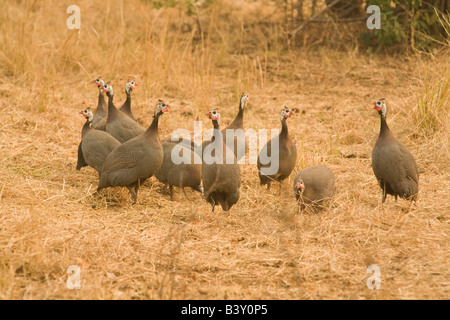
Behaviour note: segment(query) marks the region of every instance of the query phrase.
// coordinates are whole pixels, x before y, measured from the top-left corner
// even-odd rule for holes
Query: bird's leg
[[[135,188],[136,198],[140,187],[140,180],[139,178],[135,187]]]
[[[171,201],[173,201],[173,186],[170,182],[169,184],[169,188]]]
[[[397,202],[398,195],[395,195],[395,201]]]
[[[384,182],[383,186],[382,195],[382,204],[384,204],[386,199],[387,194],[386,193],[386,187]]]
[[[215,202],[214,198],[211,198],[212,202],[211,201],[212,207],[212,211],[214,214]]]
[[[189,200],[189,199],[183,186],[182,188],[181,188],[187,200]]]
[[[127,187],[131,196],[132,200],[132,205],[135,205],[137,201],[137,199],[136,186],[130,186],[128,187]]]
[[[282,188],[282,181],[280,181],[279,191],[279,195],[281,196]]]
[[[272,182],[268,181],[267,186],[267,190],[270,190],[271,183]]]

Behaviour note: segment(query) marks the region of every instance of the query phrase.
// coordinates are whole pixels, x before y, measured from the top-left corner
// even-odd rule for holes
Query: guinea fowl
[[[281,111],[280,117],[282,125],[281,133],[265,144],[265,145],[261,150],[258,157],[257,166],[259,171],[258,173],[260,180],[260,185],[266,185],[269,191],[272,180],[280,182],[280,194],[283,180],[289,177],[296,163],[297,155],[297,151],[295,143],[293,142],[288,133],[288,128],[286,123],[286,119],[293,115],[292,111],[286,108]],[[272,150],[272,144],[275,144],[278,139],[278,149]],[[268,161],[265,160],[266,156]]]
[[[113,99],[114,95],[112,86],[108,83],[104,85],[104,90],[109,98],[108,105],[108,114],[106,126],[106,131],[122,143],[123,143],[141,134],[147,130],[143,127],[119,110],[114,106]]]
[[[306,205],[310,204],[317,208],[318,207],[322,207],[328,203],[335,193],[335,180],[333,172],[325,165],[317,165],[302,169],[295,177],[294,180],[293,188],[296,199],[300,202],[302,210]]]
[[[248,142],[245,135],[243,123],[244,108],[249,99],[247,94],[242,93],[240,99],[239,107],[239,111],[236,117],[230,125],[226,128],[222,130],[223,139],[226,141],[227,147],[231,149],[234,153],[238,161],[245,156],[245,153],[248,148]],[[227,140],[226,135],[227,129],[233,130],[232,132],[235,136],[233,140]]]
[[[209,117],[212,121],[214,128],[214,141],[209,144],[205,149],[202,166],[202,174],[204,193],[204,197],[211,204],[213,213],[216,204],[220,204],[224,211],[228,211],[239,200],[240,194],[239,188],[241,180],[240,173],[240,169],[232,150],[229,150],[224,142],[219,130],[220,114],[215,110],[209,111]],[[234,157],[231,161],[227,161],[230,156]]]
[[[154,118],[149,128],[136,137],[127,141],[112,151],[107,157],[103,165],[97,192],[104,188],[118,186],[127,187],[132,198],[133,204],[136,204],[139,187],[147,179],[156,173],[162,164],[164,155],[163,150],[158,134],[158,120],[161,115],[169,110],[169,106],[161,100],[159,100],[154,113]]]
[[[382,190],[382,203],[385,202],[387,194],[393,195],[397,201],[397,196],[409,200],[417,201],[419,175],[417,165],[412,154],[391,132],[386,122],[386,105],[383,98],[378,101],[374,104],[374,108],[378,111],[381,119],[380,132],[377,140],[372,152],[372,168]]]
[[[82,143],[80,142],[78,146],[78,150],[77,152],[78,156],[77,161],[76,170],[82,170],[80,169],[89,165],[87,164],[83,154],[82,151],[82,146],[81,148]]]
[[[180,187],[187,198],[184,188],[186,187],[190,187],[196,191],[203,192],[203,188],[201,186],[201,159],[196,159],[199,161],[194,161],[194,157],[199,157],[192,150],[181,145],[179,150],[178,159],[174,162],[172,158],[172,152],[177,143],[171,142],[163,142],[162,145],[164,153],[164,157],[162,165],[155,174],[155,176],[160,182],[165,183],[164,190],[166,190],[168,184],[170,192],[171,200],[173,200],[173,186]]]
[[[180,144],[184,147],[188,148],[195,152],[196,150],[197,152],[197,145],[193,140],[189,139],[181,139],[177,141],[172,141],[172,137],[170,136],[171,137],[167,137],[162,140],[162,143],[169,143]]]
[[[120,108],[119,110],[121,111],[135,121],[137,121],[136,120],[131,110],[131,94],[132,90],[134,90],[137,85],[134,81],[128,80],[126,84],[125,91],[127,97],[126,100]]]
[[[96,79],[95,78],[94,83],[98,86],[99,90],[98,102],[96,112],[93,118],[91,122],[90,120],[90,125],[96,129],[106,131],[107,111],[106,106],[106,102],[104,98],[104,93],[103,89],[104,81],[100,77]],[[81,141],[78,146],[78,158],[77,163],[76,170],[80,170],[83,167],[88,166],[84,158],[81,146]],[[89,121],[85,121],[88,123],[89,125]]]
[[[82,138],[81,147],[82,153],[86,163],[97,171],[100,175],[103,164],[105,160],[109,153],[121,144],[120,142],[108,133],[104,131],[95,129],[89,126],[89,124],[93,118],[92,110],[86,109],[80,112],[87,120],[82,130]]]
[[[96,129],[105,131],[106,129],[106,122],[108,113],[107,106],[104,96],[104,92],[103,88],[104,84],[104,82],[100,77],[96,79],[95,78],[94,82],[97,86],[99,90],[98,102],[96,111],[91,123],[91,126]]]

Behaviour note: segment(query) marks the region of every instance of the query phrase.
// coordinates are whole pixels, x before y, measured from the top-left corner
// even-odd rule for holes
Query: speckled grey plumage
[[[282,124],[282,130],[278,136],[279,142],[279,146],[278,150],[272,150],[273,139],[266,143],[261,151],[257,161],[258,175],[260,179],[260,185],[267,185],[267,189],[270,189],[271,183],[273,181],[277,181],[281,184],[285,179],[289,177],[295,166],[297,158],[297,149],[294,141],[290,138],[286,122],[286,118],[281,120]],[[262,164],[260,160],[261,154],[266,154],[270,157],[275,157],[272,152],[278,153],[279,166],[276,174],[266,175],[262,174],[261,168],[270,166],[270,164]]]
[[[173,199],[172,187],[175,186],[182,188],[184,192],[184,187],[190,187],[197,191],[201,191],[201,159],[189,148],[183,147],[183,158],[185,163],[178,164],[174,164],[171,157],[173,148],[178,144],[176,143],[164,142],[162,143],[164,154],[163,162],[159,170],[155,173],[155,177],[161,182],[169,186],[171,199]],[[197,164],[193,163],[196,157]]]
[[[99,182],[98,191],[107,187],[123,186],[128,188],[135,204],[137,200],[137,193],[140,185],[147,179],[154,175],[160,167],[162,163],[164,154],[162,146],[158,136],[158,119],[162,112],[159,112],[155,117],[152,123],[146,131],[136,137],[125,142],[112,151],[105,160]]]
[[[333,172],[326,165],[318,165],[307,167],[298,172],[294,179],[294,193],[297,200],[299,200],[302,207],[307,204],[312,204],[316,206],[321,206],[327,204],[334,195],[335,191],[335,178]],[[305,189],[302,191],[295,188],[296,185],[300,178],[303,182]]]
[[[416,200],[418,195],[418,187],[419,177],[418,168],[414,158],[410,151],[392,134],[386,122],[385,118],[380,112],[381,122],[379,136],[372,152],[372,168],[382,190],[382,201],[384,204],[387,194],[393,195],[396,199],[398,196],[410,200]]]
[[[145,128],[140,125],[135,121],[120,111],[114,106],[113,99],[113,95],[110,95],[108,91],[107,95],[109,99],[108,106],[108,116],[106,126],[106,131],[113,136],[122,143],[123,143],[145,132]]]
[[[108,133],[104,131],[92,128],[88,128],[83,135],[83,138],[81,144],[82,152],[85,160],[87,164],[95,169],[100,175],[104,163],[107,156],[115,149],[122,144],[120,142]]]
[[[205,199],[212,205],[212,212],[214,209],[215,205],[220,204],[223,210],[226,211],[230,210],[233,205],[237,203],[240,197],[240,190],[239,190],[241,181],[240,170],[237,160],[231,149],[227,151],[233,155],[234,159],[233,163],[229,164],[226,161],[227,148],[221,137],[213,141],[218,144],[217,150],[222,147],[223,163],[215,163],[209,164],[203,161],[202,166],[202,176]],[[220,133],[217,122],[213,120],[213,124],[217,130],[215,134]]]

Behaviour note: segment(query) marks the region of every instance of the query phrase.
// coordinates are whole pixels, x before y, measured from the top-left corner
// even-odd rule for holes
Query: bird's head
[[[158,99],[158,102],[155,109],[155,114],[154,112],[155,117],[159,115],[161,115],[166,112],[169,112],[169,105],[161,99]]]
[[[126,94],[130,94],[132,90],[134,90],[137,85],[137,83],[131,80],[128,80],[126,84],[125,90],[126,92]]]
[[[385,98],[381,98],[381,99],[374,103],[374,109],[376,109],[380,115],[384,118],[386,117],[386,114],[387,110],[385,102]]]
[[[288,118],[294,114],[293,111],[285,107],[281,112],[280,117],[281,121],[283,121],[283,120]]]

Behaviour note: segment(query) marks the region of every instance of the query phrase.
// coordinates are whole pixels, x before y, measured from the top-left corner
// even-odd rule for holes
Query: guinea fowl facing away
[[[242,93],[240,99],[239,107],[239,111],[236,117],[230,125],[226,128],[222,130],[222,135],[225,142],[226,140],[227,147],[231,149],[234,153],[238,161],[243,157],[248,149],[248,141],[245,135],[243,122],[244,108],[249,99],[247,94]],[[233,131],[229,131],[234,135],[234,139],[227,139],[227,133],[226,135],[228,129]]]
[[[100,77],[96,79],[95,78],[94,82],[97,86],[99,90],[99,92],[97,108],[91,123],[91,127],[95,128],[96,129],[105,131],[106,129],[106,122],[108,113],[107,106],[104,96],[104,92],[103,88],[104,84],[104,82]]]
[[[163,142],[162,145],[164,153],[164,157],[162,165],[155,174],[155,176],[160,182],[165,183],[164,190],[167,190],[167,184],[169,187],[171,199],[173,201],[173,187],[174,185],[181,188],[187,198],[184,187],[190,187],[193,189],[202,193],[203,189],[201,186],[201,159],[194,160],[195,157],[200,158],[191,149],[180,145],[180,149],[175,149],[180,151],[177,155],[178,159],[174,162],[172,158],[172,152],[174,149],[178,144],[173,142]]]
[[[267,188],[269,191],[272,180],[280,182],[280,194],[283,180],[289,177],[296,163],[297,155],[297,151],[295,143],[293,142],[288,133],[288,128],[286,123],[286,119],[293,115],[292,111],[286,108],[281,111],[280,120],[281,118],[282,128],[280,134],[269,141],[260,151],[257,162],[257,166],[259,171],[258,173],[260,180],[260,184],[263,185],[267,184]],[[276,141],[278,141],[278,148],[273,148],[272,145],[276,146]]]
[[[118,186],[127,187],[132,197],[133,204],[136,204],[139,187],[147,179],[156,173],[162,164],[164,155],[163,150],[158,134],[158,120],[161,115],[169,110],[169,106],[161,100],[159,100],[154,113],[154,118],[150,126],[143,133],[119,146],[110,153],[105,160],[100,177],[99,185],[97,191],[107,187],[114,187]]]
[[[378,138],[372,152],[372,168],[382,190],[382,203],[385,202],[387,194],[393,195],[397,201],[397,196],[410,200],[416,201],[418,196],[418,187],[419,175],[417,165],[411,153],[391,132],[386,122],[386,115],[387,109],[383,98],[378,101],[374,104],[374,108],[378,111],[381,120],[380,131]]]
[[[105,160],[109,153],[121,144],[120,142],[108,133],[104,131],[95,129],[88,124],[92,121],[93,117],[92,111],[86,109],[80,112],[87,120],[82,130],[82,139],[81,144],[82,153],[87,164],[95,169],[100,175],[103,164]]]
[[[113,99],[114,95],[112,86],[108,83],[104,85],[104,90],[109,98],[108,105],[108,114],[106,126],[106,131],[122,143],[123,143],[141,134],[146,131],[145,128],[119,110],[114,106]]]
[[[131,110],[131,94],[132,90],[134,90],[137,85],[134,81],[128,80],[126,84],[125,91],[127,97],[126,100],[120,108],[119,110],[128,116],[135,121],[137,121],[136,120]]]
[[[214,213],[214,206],[219,203],[224,211],[228,211],[239,200],[240,194],[239,188],[241,182],[240,169],[235,156],[232,151],[228,149],[221,136],[222,135],[219,129],[220,115],[216,110],[209,111],[209,117],[212,121],[214,128],[213,141],[206,147],[203,155],[202,172],[202,176],[205,199],[212,205],[212,210]],[[233,157],[229,162],[226,155],[228,154],[228,158]]]
[[[322,165],[317,165],[302,169],[295,177],[293,186],[295,197],[300,203],[302,209],[309,204],[316,208],[322,208],[329,203],[335,192],[335,180],[333,172],[326,166]]]

